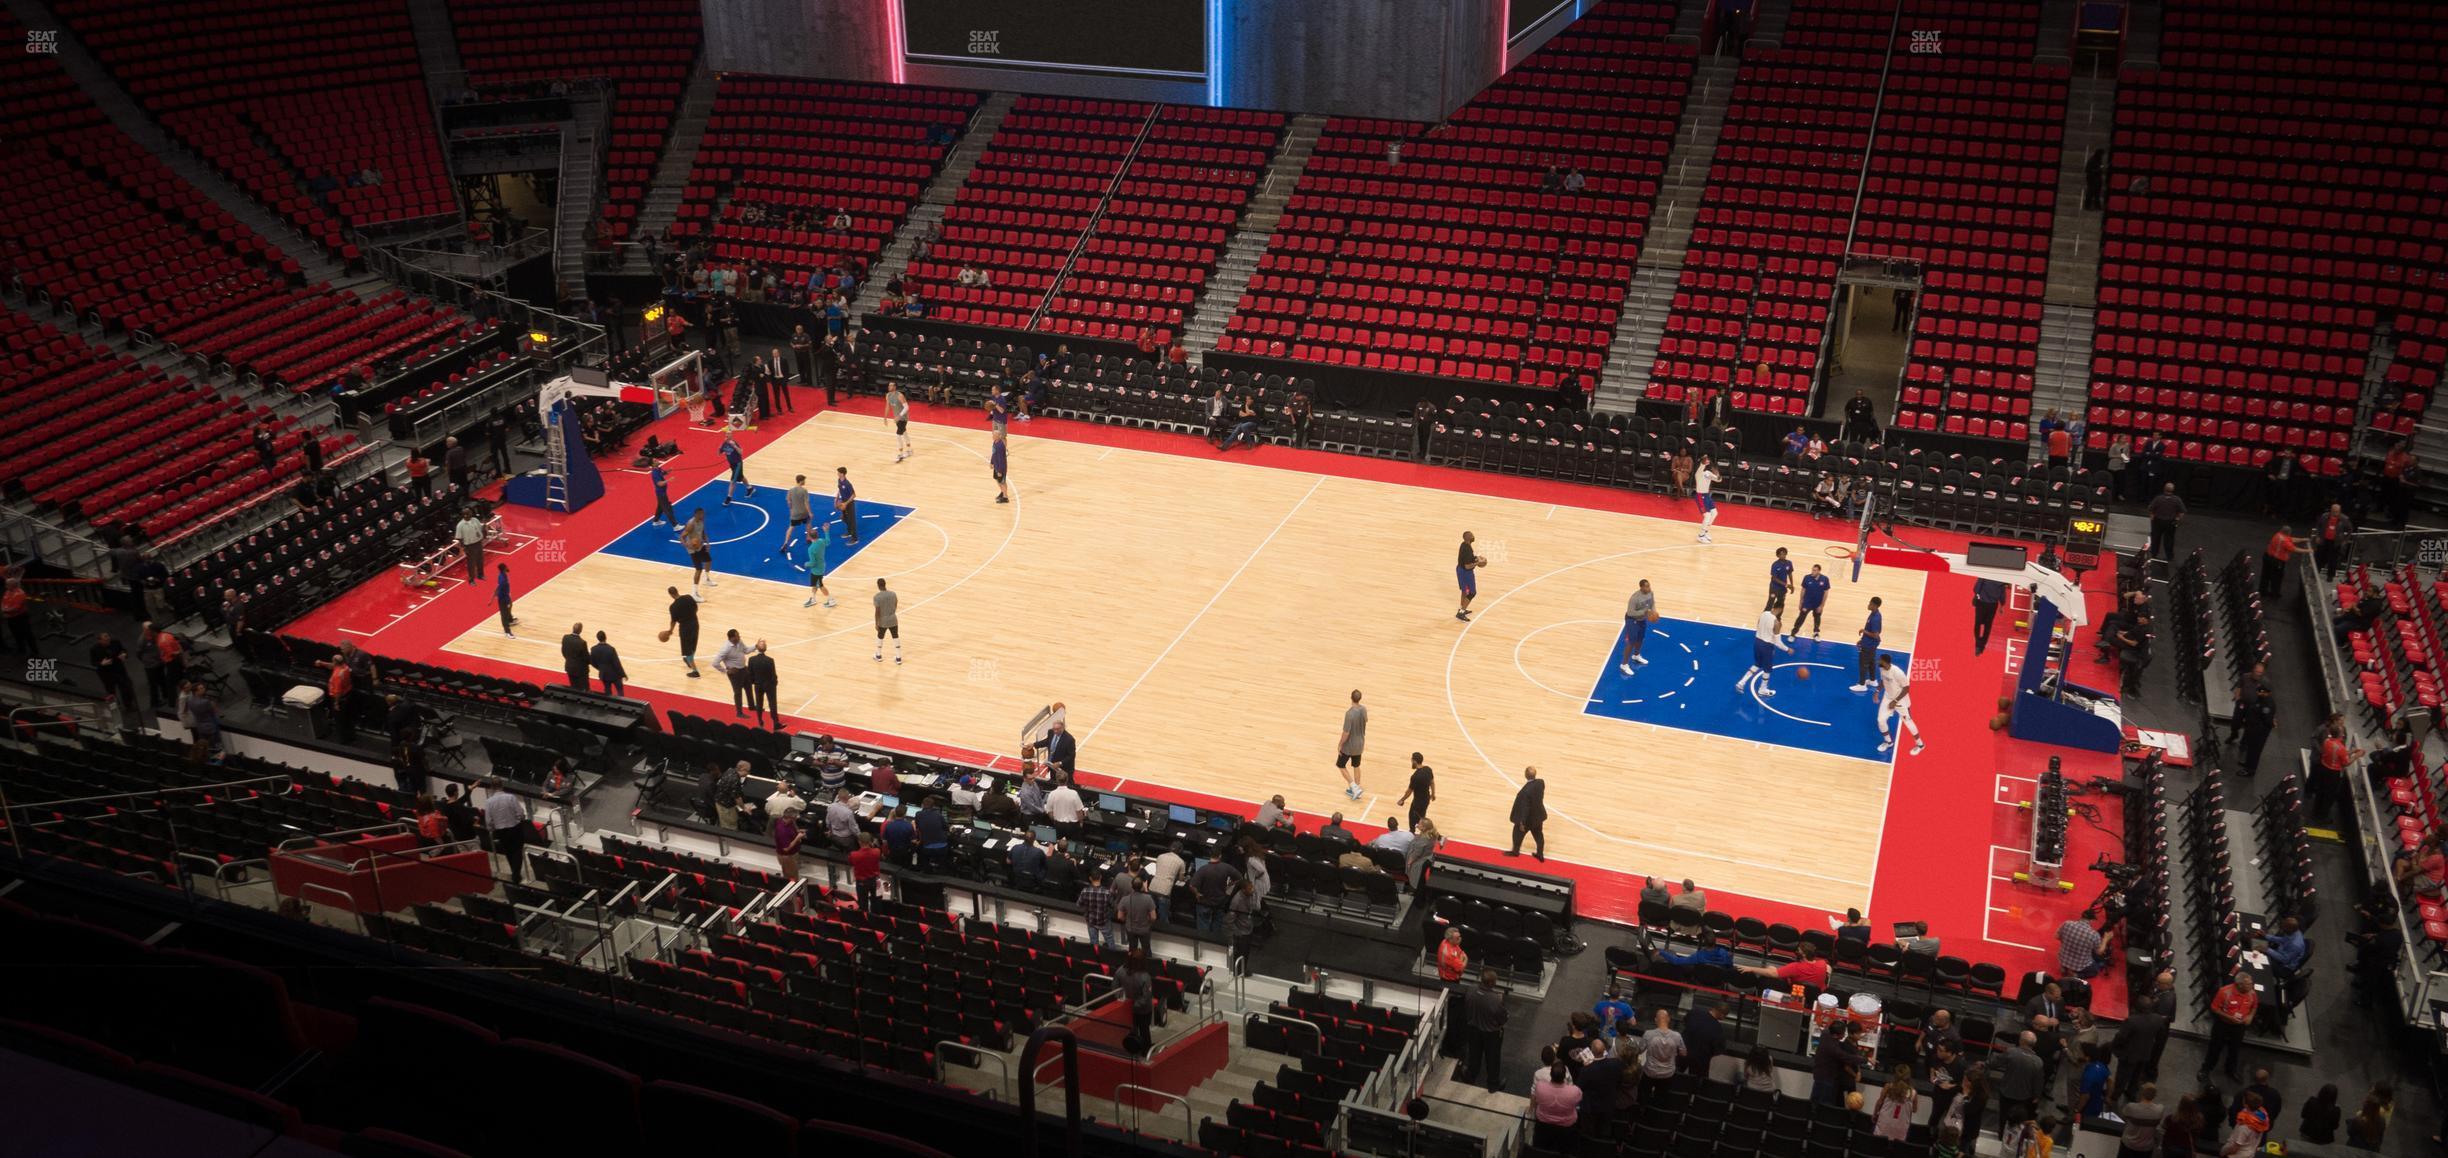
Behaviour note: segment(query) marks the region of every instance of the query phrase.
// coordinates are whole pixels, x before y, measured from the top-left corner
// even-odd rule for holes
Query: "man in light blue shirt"
[[[1414,839],[1413,834],[1403,828],[1397,817],[1388,817],[1385,823],[1388,831],[1369,842],[1367,847],[1388,849],[1399,852],[1406,851]]]
[[[2308,953],[2308,947],[2297,918],[2289,917],[2281,921],[2277,930],[2264,938],[2263,949],[2274,968],[2282,975],[2291,976],[2299,971]]]

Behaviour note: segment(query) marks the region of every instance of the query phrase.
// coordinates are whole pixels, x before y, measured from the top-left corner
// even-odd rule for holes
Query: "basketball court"
[[[1876,750],[1872,696],[1849,692],[1866,598],[1885,599],[1885,645],[1903,658],[1912,650],[1925,575],[1872,566],[1857,585],[1831,544],[1719,526],[1711,546],[1694,542],[1695,523],[1256,465],[1247,457],[1165,453],[1011,433],[1013,503],[995,504],[985,427],[914,424],[915,455],[898,464],[886,422],[835,410],[798,424],[752,453],[746,469],[758,492],[725,507],[723,477],[693,441],[671,484],[680,519],[704,506],[720,583],[705,590],[701,669],[731,628],[776,656],[785,712],[988,753],[1016,753],[1020,726],[1050,700],[1067,703],[1085,769],[1123,780],[1247,801],[1282,792],[1295,809],[1376,821],[1397,813],[1413,750],[1439,771],[1434,817],[1447,835],[1489,846],[1509,843],[1508,807],[1526,765],[1549,779],[1549,855],[1560,860],[1675,877],[1798,906],[1839,910],[1868,902],[1892,767]],[[685,558],[669,528],[639,521],[547,580],[518,588],[519,639],[478,620],[444,650],[558,672],[558,639],[573,621],[610,633],[636,687],[727,704],[725,680],[687,677],[674,644],[657,644],[673,585],[688,587]],[[1774,674],[1769,697],[1735,693],[1777,545],[1836,576],[1823,643],[1802,637]],[[803,560],[783,557],[785,490],[803,473],[825,514],[838,466],[858,487],[861,535],[854,552],[837,520],[829,529],[835,608],[808,608]],[[1331,760],[1350,690],[1358,688],[1371,715],[1362,800],[1346,799]],[[1657,591],[1661,616],[1635,676],[1616,668],[1624,602],[1642,577]],[[907,664],[877,663],[871,601],[879,576],[898,591]],[[1455,547],[1469,529],[1486,559],[1473,622],[1455,620]]]

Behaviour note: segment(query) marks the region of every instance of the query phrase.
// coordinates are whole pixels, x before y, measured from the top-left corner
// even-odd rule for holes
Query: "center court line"
[[[1327,476],[1315,476],[1312,485],[1212,595],[1209,599],[1138,677],[1129,686],[1098,721],[1078,738],[1083,746],[1093,738],[1104,722],[1108,721],[1178,645],[1206,614],[1246,571],[1248,567],[1275,539],[1322,485]]]

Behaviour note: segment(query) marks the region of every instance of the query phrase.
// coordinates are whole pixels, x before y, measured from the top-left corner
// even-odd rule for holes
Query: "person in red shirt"
[[[12,641],[15,649],[21,650],[29,656],[38,655],[30,607],[31,597],[17,577],[9,577],[0,593],[0,621],[4,621],[8,639]]]
[[[354,713],[350,710],[353,690],[353,675],[342,656],[335,654],[329,664],[330,670],[326,690],[326,706],[334,722],[338,737],[344,743],[353,742],[355,730]]]
[[[2072,439],[2070,431],[2064,426],[2058,426],[2047,434],[2046,441],[2048,464],[2053,467],[2067,465],[2070,458]]]
[[[429,477],[430,461],[423,456],[421,449],[412,447],[406,462],[406,472],[411,492],[418,500],[430,498],[431,486]]]
[[[2210,1027],[2210,1041],[2198,1074],[2198,1078],[2207,1079],[2223,1052],[2225,1060],[2225,1075],[2232,1080],[2237,1079],[2243,1035],[2257,1013],[2259,995],[2248,971],[2238,970],[2230,983],[2217,991],[2212,1004],[2213,1020]]]
[[[1800,946],[1800,959],[1775,967],[1753,966],[1739,967],[1743,973],[1781,981],[1790,984],[1800,984],[1813,989],[1825,989],[1831,972],[1828,964],[1819,958],[1815,946],[1806,942]]]
[[[2290,527],[2283,525],[2272,536],[2266,548],[2259,578],[2259,592],[2265,602],[2275,600],[2282,590],[2285,570],[2293,554],[2308,545],[2307,541],[2292,536]]]
[[[1159,359],[1160,347],[1153,327],[1141,329],[1136,345],[1141,356],[1151,361],[1155,361]]]
[[[863,910],[871,908],[878,891],[883,853],[872,833],[862,831],[859,835],[859,845],[848,856],[859,906]]]
[[[1462,946],[1461,929],[1449,927],[1438,947],[1436,956],[1439,979],[1450,985],[1461,985],[1468,967],[1469,958]]]
[[[2317,742],[2318,766],[2309,779],[2308,793],[2312,816],[2316,820],[2326,819],[2346,800],[2349,790],[2346,773],[2350,765],[2365,754],[2365,750],[2353,747],[2347,742],[2345,720],[2342,714],[2333,713],[2325,723]]]

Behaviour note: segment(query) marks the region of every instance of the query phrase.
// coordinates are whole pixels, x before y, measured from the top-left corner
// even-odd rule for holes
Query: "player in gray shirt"
[[[897,441],[896,463],[903,461],[912,454],[911,441],[907,433],[909,405],[897,381],[889,387],[885,399],[889,418],[893,422]]]
[[[1648,580],[1641,579],[1637,590],[1630,598],[1627,604],[1623,654],[1618,669],[1625,675],[1634,675],[1634,664],[1646,665],[1647,661],[1641,654],[1651,622],[1657,613],[1655,599]]]
[[[879,663],[883,658],[883,642],[888,633],[893,640],[894,662],[897,666],[903,662],[897,619],[898,594],[888,589],[886,580],[880,576],[876,581],[877,592],[873,598],[877,639],[877,648],[874,658]]]
[[[787,557],[795,539],[805,539],[812,518],[809,492],[805,485],[806,475],[796,475],[793,487],[786,492],[786,499],[789,522],[784,541],[775,554]]]
[[[1345,713],[1335,766],[1347,781],[1346,795],[1356,800],[1363,796],[1360,784],[1360,770],[1368,716],[1366,708],[1361,704],[1362,693],[1356,689],[1351,693],[1351,705]]]

